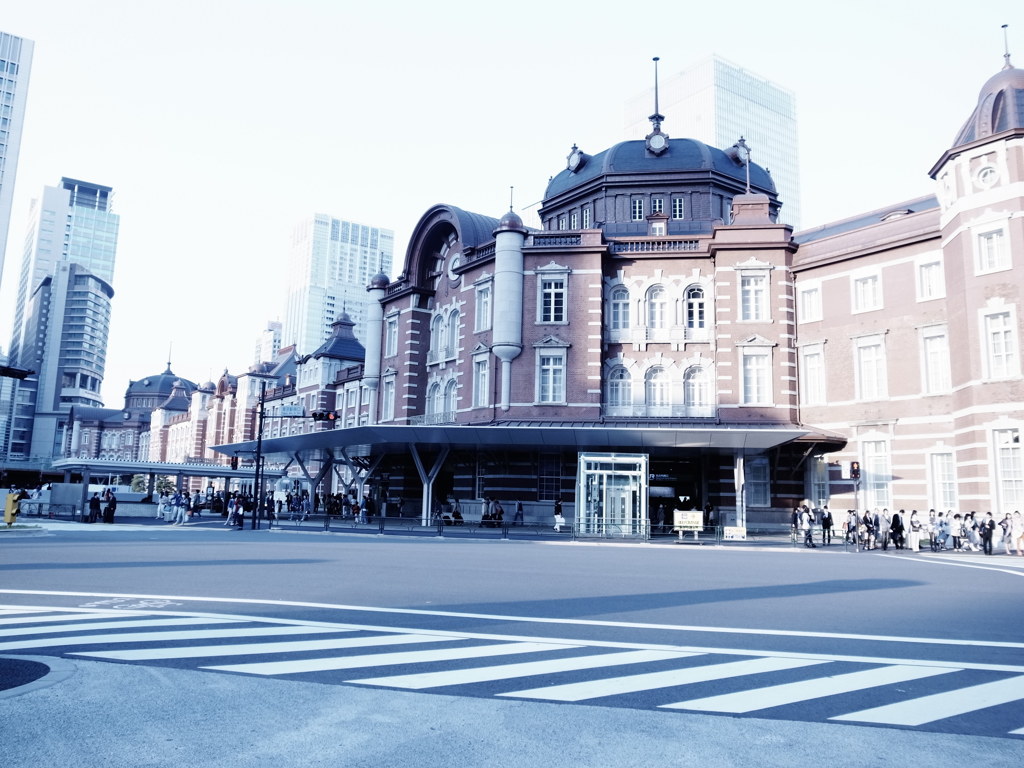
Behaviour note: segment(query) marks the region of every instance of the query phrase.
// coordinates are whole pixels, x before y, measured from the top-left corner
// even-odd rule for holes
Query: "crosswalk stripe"
[[[283,627],[266,627],[196,630],[141,632],[75,636],[43,639],[29,639],[0,643],[0,651],[29,648],[35,648],[112,643],[165,642],[200,639],[233,638],[304,634],[320,634],[335,631],[327,628],[285,626]]]
[[[742,691],[662,705],[662,708],[706,711],[738,714],[885,685],[929,677],[961,670],[952,668],[934,668],[899,666],[890,666]]]
[[[125,616],[116,612],[107,613],[85,613],[63,614],[44,614],[0,619],[0,625],[13,625],[37,623],[50,623],[84,621],[103,619],[110,619],[116,616]],[[133,613],[133,618],[139,615]]]
[[[262,675],[276,675],[394,665],[440,662],[485,657],[535,652],[549,650],[560,650],[579,647],[574,646],[532,642],[498,644],[400,653],[371,654],[365,655],[303,660],[209,666],[202,668]]]
[[[348,680],[351,683],[418,690],[435,687],[484,682],[613,666],[691,657],[697,654],[662,651],[631,651],[577,657],[455,670]]]
[[[129,649],[120,651],[80,652],[71,655],[130,661],[176,659],[227,656],[274,654],[346,649],[361,647],[449,641],[452,639],[434,635],[414,635],[404,634],[400,635],[276,642],[253,644],[190,646],[171,648]],[[343,632],[352,630],[337,630]]]
[[[894,725],[916,726],[1002,704],[1024,699],[1024,675],[916,698],[906,701],[859,711],[829,718],[830,720],[875,723]]]
[[[198,622],[193,618],[154,619],[136,619],[117,621],[104,621],[71,625],[67,624],[52,627],[34,626],[21,629],[6,629],[0,630],[0,637],[79,632],[86,631],[144,627],[164,627],[203,624],[223,624],[232,623],[236,624],[239,622],[229,619],[205,619]]]
[[[741,661],[618,677],[504,693],[497,695],[518,698],[530,698],[555,701],[576,701],[607,696],[709,681],[760,673],[792,669],[826,663],[827,661],[773,657],[766,657]]]

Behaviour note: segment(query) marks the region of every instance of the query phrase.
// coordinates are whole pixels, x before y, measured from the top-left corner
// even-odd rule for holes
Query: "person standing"
[[[891,526],[891,518],[888,508],[883,508],[881,514],[876,517],[877,533],[876,531],[877,538],[881,545],[883,551],[887,551],[890,536]]]
[[[911,551],[918,552],[920,549],[920,540],[923,530],[923,526],[916,510],[912,510],[909,522],[909,543]]]
[[[813,513],[808,505],[802,505],[800,513],[800,523],[804,538],[804,543],[805,547],[813,548],[816,547],[813,540],[813,528],[814,518]]]
[[[1024,556],[1024,518],[1019,511],[1015,511],[1011,519],[1011,529],[1010,534],[1018,556]]]
[[[557,533],[561,531],[561,526],[566,523],[562,514],[562,504],[560,499],[556,499],[554,503],[554,523],[555,521],[554,529]]]
[[[987,512],[981,523],[980,534],[984,555],[993,555],[993,536],[995,527],[995,523],[991,512]]]
[[[114,524],[114,516],[116,511],[117,501],[116,496],[112,490],[108,491],[107,502],[103,512],[103,521],[107,524]]]
[[[94,493],[88,503],[89,512],[87,521],[90,523],[96,523],[101,514],[101,502],[98,493]]]
[[[828,505],[824,505],[821,511],[822,543],[824,547],[830,545],[832,539],[833,517]]]

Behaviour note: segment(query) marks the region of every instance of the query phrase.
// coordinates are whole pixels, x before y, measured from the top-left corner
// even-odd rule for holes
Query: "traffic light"
[[[850,465],[850,478],[855,480],[860,479],[861,475],[861,469],[859,461],[852,461]]]
[[[337,413],[334,411],[315,411],[311,414],[313,421],[325,421],[330,422],[330,426],[333,428],[334,423],[337,419]]]

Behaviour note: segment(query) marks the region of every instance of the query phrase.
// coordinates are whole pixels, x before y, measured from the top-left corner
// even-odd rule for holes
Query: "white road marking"
[[[330,658],[229,665],[205,666],[205,669],[263,675],[276,675],[394,665],[439,662],[504,655],[529,653],[545,650],[560,650],[579,646],[526,642],[456,648],[450,649],[378,654]]]
[[[540,699],[554,701],[576,701],[722,679],[791,669],[825,663],[821,661],[778,658],[769,657],[665,671],[587,681],[583,682],[503,693],[497,695],[508,697]]]
[[[169,631],[90,635],[16,641],[0,643],[0,651],[28,648],[57,647],[68,645],[100,645],[108,643],[174,642],[183,640],[229,638],[324,633],[333,630],[302,627],[276,627]]]
[[[419,616],[463,618],[507,622],[521,622],[537,624],[554,624],[576,626],[593,626],[635,629],[651,629],[682,632],[832,639],[938,645],[1024,649],[1024,642],[1006,642],[977,639],[963,639],[916,637],[780,630],[761,628],[716,627],[588,620],[424,610],[309,602],[259,599],[216,598],[174,595],[145,595],[126,593],[97,593],[42,590],[24,590],[0,589],[0,594],[40,595],[84,597],[113,597],[159,599],[196,602],[280,606]],[[161,611],[168,616],[174,612]]]
[[[34,613],[30,615],[13,618],[6,618],[0,619],[0,625],[17,625],[33,623],[40,623],[78,621],[84,621],[104,618],[109,619],[116,617],[122,617],[126,615],[115,611],[109,612],[63,614],[47,613]]]
[[[52,627],[36,626],[20,629],[0,629],[0,637],[77,632],[99,630],[145,627],[163,627],[189,625],[194,625],[198,623],[211,624],[238,623],[232,619],[205,619],[198,622],[194,619],[180,618],[168,618],[160,619],[131,619],[130,620],[89,622],[77,624],[64,624]]]
[[[692,657],[696,654],[681,652],[653,651],[628,651],[532,662],[528,662],[464,669],[349,680],[345,682],[417,690],[437,687],[485,682],[614,666]]]
[[[890,666],[748,690],[663,705],[661,708],[695,710],[738,714],[890,684],[950,673],[960,669],[950,669],[903,666]]]
[[[451,638],[436,636],[400,634],[402,635],[296,641],[231,645],[187,646],[172,648],[131,649],[121,651],[79,652],[70,655],[133,661],[248,655],[261,655],[347,649],[353,648],[450,641]]]
[[[917,726],[981,709],[1024,699],[1024,675],[916,698],[909,700],[829,718],[830,720],[894,725]]]

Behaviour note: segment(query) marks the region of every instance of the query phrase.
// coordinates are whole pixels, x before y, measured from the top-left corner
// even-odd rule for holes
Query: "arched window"
[[[632,386],[631,377],[626,367],[618,366],[608,375],[607,386],[607,405],[612,408],[618,408],[630,406],[632,402]]]
[[[457,383],[455,379],[450,379],[446,385],[444,395],[443,412],[447,418],[453,418],[457,407]]]
[[[458,343],[460,313],[457,309],[450,314],[448,321],[445,346],[446,357],[449,358],[455,357]]]
[[[442,393],[442,389],[439,382],[435,382],[429,386],[425,407],[426,405],[426,415],[431,416],[435,416],[443,410]]]
[[[668,375],[664,368],[657,366],[650,369],[645,376],[645,395],[647,408],[659,408],[666,407],[671,405]]]
[[[690,338],[703,335],[706,331],[706,309],[704,288],[700,286],[691,286],[685,293],[685,318],[687,334]]]
[[[658,285],[650,288],[647,295],[648,311],[647,313],[648,327],[652,329],[661,329],[666,327],[666,292],[663,286]]]
[[[711,398],[711,391],[709,371],[706,367],[695,365],[687,369],[684,374],[683,387],[684,405],[688,416],[703,416],[713,404]]]
[[[436,315],[431,322],[430,345],[429,349],[435,359],[443,345],[444,327],[444,321],[442,316]]]
[[[629,311],[629,292],[627,288],[621,286],[616,288],[611,292],[610,301],[610,329],[615,330],[622,330],[630,328]]]

